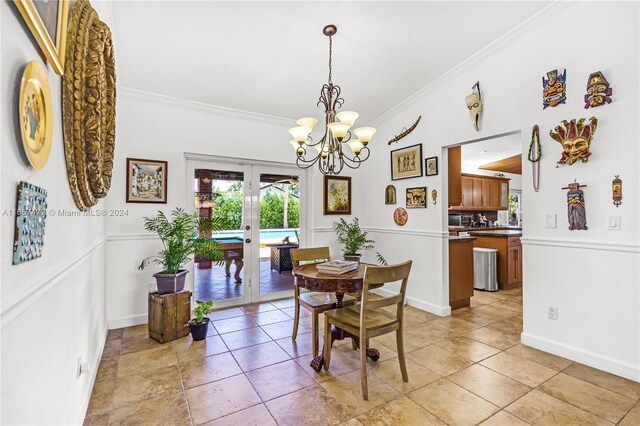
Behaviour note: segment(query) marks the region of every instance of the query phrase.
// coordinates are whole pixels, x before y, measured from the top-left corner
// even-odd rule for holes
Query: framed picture
[[[134,158],[127,158],[127,190],[126,202],[131,203],[156,203],[167,204],[167,161],[138,159]]]
[[[435,157],[430,157],[425,160],[425,175],[428,176],[433,176],[438,175],[438,158],[437,156]]]
[[[385,204],[388,205],[395,205],[396,203],[396,188],[392,185],[388,185],[385,190]]]
[[[427,208],[427,187],[417,187],[413,188],[406,188],[406,208]]]
[[[391,151],[391,179],[396,180],[423,176],[422,167],[422,144],[417,144],[412,146]]]
[[[67,28],[67,19],[69,0],[13,0],[17,8],[23,17],[39,46],[53,69],[57,74],[62,75],[64,71],[64,63]]]
[[[334,176],[324,175],[324,215],[351,215],[351,177],[339,176]]]

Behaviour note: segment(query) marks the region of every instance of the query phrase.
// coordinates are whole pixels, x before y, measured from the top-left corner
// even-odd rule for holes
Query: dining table
[[[292,272],[295,278],[295,285],[311,291],[335,293],[336,299],[336,309],[340,309],[344,307],[343,300],[345,293],[359,294],[362,290],[365,272],[368,264],[364,263],[359,263],[357,269],[341,274],[334,274],[322,272],[317,269],[317,264],[307,264],[296,267]],[[354,348],[359,348],[360,342],[359,336],[352,334],[345,330],[334,326],[330,336],[324,336],[324,339],[331,338],[330,346],[337,340],[352,339]],[[320,371],[324,364],[324,358],[322,353],[311,361],[310,365],[315,371]],[[380,352],[374,348],[367,348],[367,355],[371,360],[376,361],[380,358]],[[370,289],[381,287],[384,284],[369,284]]]

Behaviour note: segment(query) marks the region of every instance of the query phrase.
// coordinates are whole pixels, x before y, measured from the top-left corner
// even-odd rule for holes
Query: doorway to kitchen
[[[213,232],[199,234],[199,238],[210,238],[218,244],[224,259],[217,263],[205,258],[196,257],[194,261],[193,290],[194,300],[211,300],[220,308],[288,297],[293,294],[294,283],[291,271],[290,249],[298,247],[304,218],[303,212],[304,202],[302,191],[300,170],[286,165],[275,166],[218,161],[188,160],[187,174],[193,196],[187,202],[187,207],[202,219],[214,219],[218,226]]]

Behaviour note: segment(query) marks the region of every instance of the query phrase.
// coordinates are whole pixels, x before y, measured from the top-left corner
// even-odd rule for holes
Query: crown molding
[[[118,94],[127,98],[140,100],[155,103],[161,103],[179,108],[192,109],[214,114],[225,115],[238,118],[248,119],[290,126],[295,123],[295,119],[281,117],[225,107],[216,105],[163,95],[157,93],[139,90],[126,87],[119,85],[117,88]]]

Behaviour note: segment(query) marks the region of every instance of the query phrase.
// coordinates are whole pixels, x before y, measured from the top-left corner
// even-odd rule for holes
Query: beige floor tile
[[[345,408],[344,408],[320,386],[315,386],[285,395],[270,401],[265,404],[279,426],[314,426],[337,425],[348,420],[352,417]]]
[[[187,389],[186,394],[194,424],[199,424],[222,417],[229,414],[239,411],[257,404],[261,402],[259,397],[254,390],[250,383],[244,375],[237,375],[232,377],[193,388]]]
[[[298,335],[295,341],[289,336],[282,339],[277,340],[276,343],[282,348],[293,358],[297,358],[302,356],[307,355],[312,353],[312,341],[310,332],[305,334]],[[322,346],[322,340],[320,340],[319,345]]]
[[[271,341],[266,343],[237,350],[231,352],[242,369],[246,372],[291,359],[291,357],[279,346],[275,342]]]
[[[245,315],[245,313],[242,309],[238,308],[231,308],[212,312],[208,315],[211,321],[214,322],[220,320],[236,317],[239,317]]]
[[[428,324],[438,326],[450,331],[456,334],[460,334],[465,333],[480,327],[479,325],[451,316],[435,319]]]
[[[464,310],[454,311],[452,314],[453,317],[458,318],[471,323],[481,326],[485,326],[489,324],[494,323],[502,318],[497,316],[479,313],[474,309],[468,310]]]
[[[270,303],[280,309],[288,308],[290,307],[294,307],[295,303],[294,298],[286,298],[288,299],[284,299],[273,301],[270,302]]]
[[[241,369],[230,352],[220,354],[200,359],[196,359],[181,365],[180,370],[185,388],[190,388],[243,373]]]
[[[371,365],[368,371],[380,377],[398,391],[404,394],[419,388],[423,386],[438,380],[440,376],[428,369],[421,366],[410,360],[406,360],[409,379],[408,383],[403,381],[399,364],[398,357],[380,362]]]
[[[121,407],[138,403],[142,401],[153,399],[168,393],[175,393],[182,390],[182,384],[177,365],[144,372],[117,377],[113,400],[113,410]]]
[[[571,365],[572,361],[520,344],[507,349],[507,352],[520,357],[537,363],[557,371],[563,370]]]
[[[621,426],[636,426],[640,424],[640,403],[639,403],[633,408],[632,408],[619,424]]]
[[[92,392],[86,414],[87,417],[101,415],[107,413],[111,410],[115,385],[115,381],[110,380],[97,383],[95,383]]]
[[[564,371],[565,373],[593,384],[636,400],[640,399],[640,383],[629,380],[606,372],[589,367],[585,365],[575,363]]]
[[[105,381],[112,381],[115,379],[117,372],[117,358],[112,359],[107,359],[101,360],[96,376],[95,382],[97,383]]]
[[[500,350],[464,336],[458,336],[436,343],[437,346],[455,354],[471,360],[477,362],[496,354],[500,352]]]
[[[482,426],[526,426],[529,424],[509,413],[505,411],[500,411],[491,417],[480,424]]]
[[[539,390],[565,402],[571,404],[611,422],[616,423],[622,419],[625,415],[635,404],[635,400],[621,395],[563,373],[560,373],[543,384],[539,388]]]
[[[270,303],[256,303],[258,304],[253,304],[239,307],[246,314],[255,314],[259,312],[266,312],[271,311],[279,309]]]
[[[276,423],[264,404],[260,404],[230,415],[205,423],[205,426],[276,426]]]
[[[395,333],[391,333],[379,336],[370,340],[370,345],[378,349],[383,346],[388,349],[394,352],[397,352],[397,348],[396,339]],[[416,344],[409,344],[405,341],[405,352],[409,352],[409,347],[415,350],[420,348],[415,348]],[[425,347],[431,343],[424,342]]]
[[[487,418],[497,411],[499,408],[457,385],[445,379],[441,379],[437,381],[408,394],[409,398],[449,425],[463,425],[476,424]]]
[[[131,337],[123,338],[122,341],[121,354],[133,353],[162,346],[162,344],[151,338],[146,335],[137,335]]]
[[[347,351],[351,351],[350,346],[347,347],[344,345],[337,348],[333,347],[331,358],[330,369],[327,371],[323,369],[319,372],[316,372],[309,366],[314,356],[308,355],[294,359],[303,369],[308,369],[315,380],[320,383],[335,377],[347,374],[355,370],[359,370],[360,366],[359,358],[351,356]],[[345,350],[341,350],[344,346]]]
[[[520,314],[522,313],[522,304],[511,300],[504,300],[497,303],[492,304],[492,306],[497,307],[495,308],[510,310]]]
[[[487,292],[475,291],[473,296],[472,296],[471,300],[484,304],[488,304],[497,303],[505,298],[497,295],[497,293],[491,293]]]
[[[493,347],[504,350],[521,342],[518,334],[505,333],[505,332],[486,327],[482,327],[465,334],[465,336],[481,342]]]
[[[234,317],[225,319],[216,320],[212,321],[213,325],[216,329],[219,334],[227,333],[242,330],[244,329],[256,327],[256,323],[248,316],[243,315],[243,316]]]
[[[141,426],[154,425],[166,425],[185,426],[191,424],[189,415],[189,411],[182,391],[171,394],[166,394],[160,397],[153,399],[144,401],[133,405],[129,405],[113,411],[110,417],[110,426],[125,425],[137,425]]]
[[[370,411],[358,417],[359,424],[369,426],[427,426],[429,425],[446,426],[446,424],[411,400],[407,397],[403,397],[389,402]]]
[[[501,331],[513,334],[521,334],[523,330],[523,324],[522,317],[519,315],[513,317],[507,318],[487,325],[487,327],[493,328]]]
[[[222,334],[220,336],[230,350],[235,350],[271,341],[271,338],[259,327],[256,327],[248,329]]]
[[[506,352],[503,352],[482,361],[480,364],[529,386],[535,387],[557,374],[555,370],[550,369],[534,362],[524,359]]]
[[[257,324],[261,326],[275,323],[285,321],[291,321],[291,319],[288,315],[283,312],[279,310],[274,310],[270,311],[262,312],[250,315],[250,318]]]
[[[110,359],[117,358],[120,354],[122,346],[122,339],[114,339],[110,340],[107,340],[103,349],[102,355],[102,359]]]
[[[456,333],[438,326],[432,324],[433,320],[426,323],[427,324],[411,327],[406,327],[404,330],[404,334],[405,352],[411,352],[429,345],[430,344],[455,336]],[[395,337],[391,334],[390,335],[395,341]]]
[[[281,311],[288,315],[291,319],[295,319],[295,308],[293,307],[289,307],[291,308],[287,308],[281,309]],[[300,309],[300,317],[310,317],[311,315],[310,311],[309,311],[305,308],[301,306]]]
[[[276,340],[281,339],[287,337],[291,337],[293,328],[294,320],[285,321],[266,325],[260,327],[273,339]],[[301,318],[298,330],[298,338],[303,334],[310,332],[310,328],[304,325],[303,319],[306,318]]]
[[[176,355],[171,344],[167,343],[160,347],[143,351],[122,355],[118,358],[118,377],[122,377],[146,371],[150,371],[177,364]]]
[[[403,318],[404,327],[415,326],[426,323],[427,321],[423,319],[416,317],[408,315],[405,315],[404,320]]]
[[[308,367],[306,370],[292,360],[291,360],[251,371],[247,373],[247,377],[263,401],[267,401],[292,392],[311,386],[315,386],[316,382],[309,373],[312,373]]]
[[[201,359],[208,356],[214,355],[228,351],[228,349],[220,336],[216,335],[215,336],[211,336],[202,341],[193,341],[190,336],[174,341],[173,344],[176,355],[179,362],[181,364],[197,359]]]
[[[354,418],[340,424],[339,426],[363,426],[363,422],[362,424],[358,419],[354,417]]]
[[[368,401],[363,399],[360,376],[360,371],[355,371],[348,374],[320,383],[327,393],[337,400],[351,415],[360,415],[376,407],[401,396],[402,395],[391,386],[374,374],[368,374]]]
[[[134,326],[123,328],[122,330],[122,338],[126,338],[136,336],[143,335],[147,335],[148,337],[148,324],[142,324]]]
[[[112,329],[108,331],[107,337],[106,341],[117,339],[121,339],[123,335],[124,329],[125,328],[122,328],[118,329]]]
[[[502,319],[507,318],[518,315],[520,313],[512,310],[506,309],[502,307],[495,306],[495,304],[489,304],[475,308],[476,312],[483,315],[492,316],[497,319]]]
[[[440,316],[411,306],[404,306],[404,312],[405,316],[409,316],[414,317],[423,321],[430,321],[435,319],[442,318]]]
[[[465,368],[474,363],[468,359],[459,356],[451,352],[445,350],[437,346],[433,345],[408,354],[407,358],[416,363],[442,376],[448,375]]]
[[[83,426],[108,426],[109,424],[110,413],[107,413],[109,412],[98,415],[88,416],[84,419]],[[359,424],[356,426],[360,426]]]
[[[611,423],[596,416],[537,390],[534,390],[507,407],[506,406],[505,410],[532,425],[582,426],[595,425],[611,425]]]
[[[478,364],[475,364],[465,369],[446,377],[451,381],[490,402],[500,407],[504,407],[529,392],[531,388],[517,381],[502,375]]]

